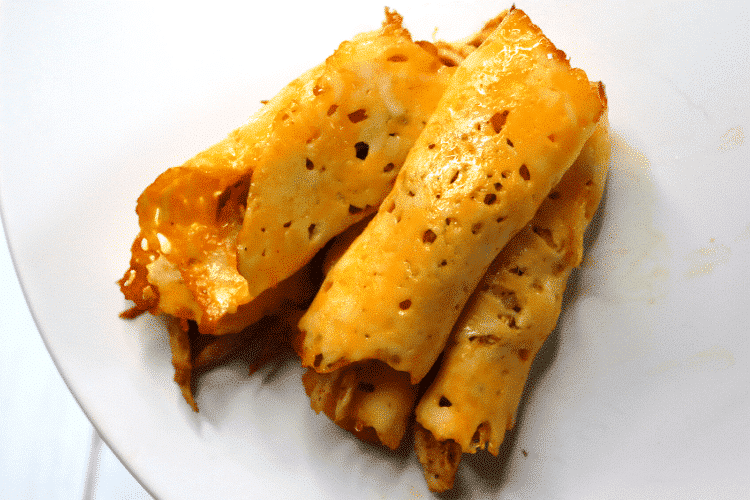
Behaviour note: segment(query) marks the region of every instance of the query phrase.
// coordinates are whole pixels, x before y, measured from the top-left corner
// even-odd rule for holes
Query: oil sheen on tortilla
[[[460,64],[436,110],[408,156],[392,190],[369,225],[334,266],[300,324],[301,338],[296,344],[304,365],[326,373],[356,361],[377,359],[411,375],[412,384],[420,381],[437,359],[460,312],[490,263],[515,233],[531,219],[542,201],[571,165],[595,127],[606,105],[602,86],[591,85],[583,70],[571,68],[567,59],[519,9],[512,9],[489,38]]]
[[[441,96],[454,69],[442,63],[433,44],[413,41],[398,14],[386,9],[386,20],[380,30],[364,33],[343,44],[324,63],[299,77],[268,102],[248,123],[230,134],[226,139],[178,167],[167,170],[139,197],[137,208],[141,230],[132,247],[133,259],[120,284],[125,296],[137,303],[130,316],[146,310],[196,321],[202,333],[221,334],[239,331],[279,305],[276,287],[307,263],[333,236],[374,211],[389,192],[407,154]]]

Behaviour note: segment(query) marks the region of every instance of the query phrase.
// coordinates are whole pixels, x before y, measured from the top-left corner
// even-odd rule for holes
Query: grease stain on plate
[[[567,388],[565,398],[578,401],[588,390],[589,382],[630,362],[643,358],[653,351],[659,342],[653,320],[654,316],[668,300],[672,271],[670,258],[672,254],[667,236],[657,225],[659,193],[649,158],[620,134],[613,130],[611,163],[604,197],[600,210],[592,224],[591,243],[587,249],[579,272],[574,282],[572,299],[582,305],[574,314],[566,313],[561,317],[563,326],[571,332],[563,342],[575,343],[575,351],[564,365],[559,364],[559,385]]]
[[[735,364],[735,359],[733,353],[724,347],[717,345],[687,357],[670,360],[661,363],[649,371],[647,374],[653,376],[679,369],[687,369],[693,371],[715,371],[728,369]]]
[[[721,137],[719,145],[718,147],[719,151],[727,151],[735,149],[743,145],[745,140],[744,131],[741,126],[729,128]]]
[[[667,284],[670,273],[667,263],[671,254],[665,234],[654,226],[654,218],[658,196],[648,158],[614,131],[612,137],[612,157],[607,191],[616,195],[605,199],[602,216],[605,220],[595,248],[585,254],[582,268],[594,267],[595,282],[584,285],[581,291],[585,293],[596,287],[598,293],[603,293],[615,301],[632,301],[654,304],[661,301],[667,294]]]
[[[717,266],[726,263],[729,259],[731,255],[731,249],[723,244],[719,244],[712,238],[709,245],[697,249],[689,253],[685,258],[691,264],[685,274],[686,279],[711,274]]]
[[[748,224],[747,224],[745,228],[734,240],[736,243],[745,241],[750,240],[750,223]]]

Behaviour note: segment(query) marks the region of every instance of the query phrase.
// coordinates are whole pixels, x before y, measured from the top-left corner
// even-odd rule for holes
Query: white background
[[[144,500],[152,498],[132,476],[100,438],[64,383],[45,347],[33,321],[17,279],[3,231],[0,240],[0,332],[4,344],[0,352],[0,437],[0,498],[29,500],[58,499],[106,500],[111,499]]]

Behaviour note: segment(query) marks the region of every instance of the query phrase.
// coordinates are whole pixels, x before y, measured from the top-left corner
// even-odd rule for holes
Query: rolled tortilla
[[[398,372],[383,362],[369,360],[348,365],[329,373],[319,373],[310,367],[303,376],[303,383],[310,399],[312,409],[318,413],[322,411],[335,423],[364,441],[383,444],[394,450],[398,447],[410,423],[418,390],[418,385],[412,385],[409,375],[404,372]],[[507,12],[507,10],[485,24],[480,31],[464,40],[450,43],[439,41],[435,43],[441,60],[448,66],[456,66],[491,34]],[[370,217],[353,225],[335,238],[325,251],[323,262],[323,274],[327,274],[369,222]]]
[[[306,264],[329,239],[375,210],[391,188],[407,154],[439,100],[454,69],[442,63],[433,44],[412,41],[398,14],[387,9],[382,29],[359,35],[349,42],[344,42],[328,60],[288,85],[247,123],[221,142],[185,163],[162,174],[139,198],[137,209],[141,231],[133,246],[131,267],[120,282],[125,296],[137,303],[130,316],[146,310],[196,321],[202,333],[220,334],[238,331],[278,305],[278,298],[270,291]]]
[[[592,86],[583,71],[571,68],[566,58],[519,9],[512,9],[485,42],[459,65],[447,91],[410,153],[393,189],[370,224],[333,267],[300,324],[301,337],[296,345],[304,365],[326,373],[360,360],[377,359],[410,374],[412,383],[419,382],[437,359],[460,312],[490,263],[515,233],[529,221],[547,194],[574,161],[606,107],[603,86]]]
[[[470,54],[484,42],[497,28],[509,11],[505,10],[498,15],[486,22],[480,30],[464,39],[452,42],[440,41],[436,41],[435,44],[442,62],[448,66],[457,66]]]
[[[610,145],[606,122],[604,117],[574,164],[548,196],[531,222],[520,231],[493,262],[463,311],[446,348],[436,377],[420,400],[416,410],[417,426],[415,444],[429,486],[435,492],[451,488],[462,452],[474,453],[485,447],[496,456],[507,430],[513,427],[519,402],[535,355],[555,326],[560,313],[563,295],[571,270],[581,263],[584,233],[601,199],[609,163]]]
[[[372,443],[380,443],[392,449],[398,448],[412,416],[417,394],[417,386],[411,384],[409,375],[404,372],[398,372],[388,365],[379,361],[369,360],[347,366],[329,373],[318,373],[310,367],[302,377],[303,384],[310,399],[311,408],[318,413],[322,412],[340,427],[350,432],[362,440]],[[323,274],[328,273],[335,263],[363,230],[371,218],[367,218],[353,225],[336,237],[326,249],[322,259]]]

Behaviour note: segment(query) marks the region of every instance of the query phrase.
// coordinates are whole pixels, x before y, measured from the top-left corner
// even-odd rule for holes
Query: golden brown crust
[[[518,8],[509,13],[491,36],[458,67],[450,86],[415,145],[392,190],[371,223],[334,266],[299,326],[304,335],[300,353],[304,365],[325,373],[363,359],[380,359],[398,370],[410,372],[414,384],[424,376],[441,351],[463,305],[493,258],[518,229],[528,222],[550,189],[559,181],[593,131],[603,107],[596,88],[592,88],[583,71],[570,68],[564,54],[553,46]]]
[[[417,421],[440,441],[450,440],[459,444],[463,452],[474,452],[486,446],[491,453],[497,454],[507,429],[513,428],[517,409],[531,364],[538,350],[556,324],[569,274],[582,258],[584,233],[601,199],[609,160],[609,142],[605,116],[575,163],[549,195],[531,222],[505,247],[492,264],[466,306],[454,329],[435,379],[419,402],[416,412]]]
[[[462,453],[486,448],[495,455],[507,429],[511,428],[531,362],[558,317],[568,273],[581,262],[583,233],[601,198],[606,172],[601,151],[606,140],[606,95],[602,83],[590,84],[581,70],[570,69],[565,53],[553,46],[523,12],[513,7],[461,42],[412,42],[399,14],[387,8],[381,29],[346,42],[324,63],[290,84],[257,115],[257,119],[183,165],[163,173],[140,197],[137,212],[145,223],[133,244],[130,268],[119,282],[123,295],[136,304],[120,316],[130,319],[145,311],[176,315],[168,330],[175,378],[187,403],[196,411],[196,376],[238,352],[252,335],[257,353],[249,368],[251,372],[289,350],[291,337],[308,368],[302,380],[313,408],[364,441],[399,447],[416,399],[417,385],[439,353],[456,317],[458,321],[446,346],[442,365],[419,403],[414,445],[430,490],[440,492],[452,489]],[[330,274],[320,293],[325,294],[340,283],[365,277],[365,286],[332,306],[334,316],[395,298],[399,311],[354,318],[355,328],[387,337],[382,346],[364,352],[334,355],[309,345],[330,334],[340,342],[348,333],[335,318],[300,318],[314,291],[308,265],[295,273],[325,242],[355,220],[365,226],[400,168],[391,161],[378,174],[393,172],[377,197],[369,191],[375,177],[365,174],[360,185],[336,186],[336,201],[348,211],[334,222],[320,217],[335,211],[318,184],[306,191],[284,185],[295,172],[280,164],[291,161],[308,169],[335,170],[337,151],[353,145],[358,160],[380,154],[359,136],[321,142],[334,152],[307,147],[325,135],[311,117],[318,111],[346,116],[346,126],[374,118],[372,108],[341,104],[368,84],[359,81],[349,93],[334,74],[359,56],[351,51],[358,44],[377,45],[380,37],[392,37],[382,56],[390,64],[412,63],[433,77],[443,67],[460,67],[445,102],[414,147],[408,162],[418,167],[403,169],[367,235],[351,245],[361,228],[350,227],[320,260]],[[447,79],[445,71],[412,116],[398,115],[392,95],[382,99],[401,125],[428,117]],[[448,296],[423,309],[394,338],[388,328],[421,307],[420,300],[442,294]],[[184,241],[168,225],[199,224],[199,239]],[[367,260],[372,254],[375,267],[353,267],[341,275],[335,261]],[[390,217],[414,230],[408,235],[388,233],[381,221]],[[557,185],[580,144],[600,119],[600,125],[578,159]],[[441,281],[430,269],[445,267],[449,261],[465,267]],[[285,212],[294,200],[310,200],[320,211]],[[539,90],[533,97],[541,108],[527,109],[509,104]],[[406,267],[395,272],[387,267],[393,256],[406,255]],[[262,258],[272,253],[268,268],[253,262],[252,252],[262,248]],[[460,242],[469,232],[484,242],[468,249]],[[396,126],[388,136],[417,135],[421,125],[407,131]],[[513,75],[500,83],[492,80],[499,72]],[[426,339],[410,344],[409,335],[426,335]],[[433,281],[425,287],[413,286],[426,276]],[[558,100],[566,100],[566,113],[555,107]],[[460,317],[457,312],[478,283]],[[504,51],[502,63],[487,61]],[[190,246],[201,239],[199,251]],[[279,224],[284,230],[265,230]],[[293,149],[304,142],[306,151]]]
[[[275,307],[269,292],[307,263],[327,241],[353,223],[372,213],[390,188],[407,153],[443,91],[451,72],[441,64],[437,56],[414,43],[396,11],[386,9],[386,20],[379,30],[358,35],[342,45],[323,63],[289,84],[248,122],[225,139],[178,167],[165,171],[139,197],[137,208],[141,232],[134,246],[143,243],[143,252],[149,252],[149,261],[134,261],[122,282],[132,281],[122,291],[137,304],[124,314],[130,318],[146,310],[196,321],[202,333],[219,335],[239,331]]]
[[[314,81],[309,82],[275,115],[271,130],[255,163],[243,227],[238,237],[238,264],[240,272],[249,280],[250,295],[254,296],[276,283],[308,260],[332,238],[353,223],[374,212],[388,192],[410,148],[442,94],[450,74],[435,56],[412,41],[396,13],[388,11],[386,23],[378,32],[359,35],[350,42],[344,42],[326,62],[322,72]]]
[[[146,266],[152,261],[151,256],[156,257],[155,252],[148,252],[142,248],[142,237],[140,233],[135,239],[131,247],[131,255],[130,266],[118,283],[125,299],[134,302],[134,305],[120,314],[123,319],[132,319],[147,311],[155,312],[157,307],[159,298],[158,294],[158,290],[150,286],[147,278],[148,272]]]

